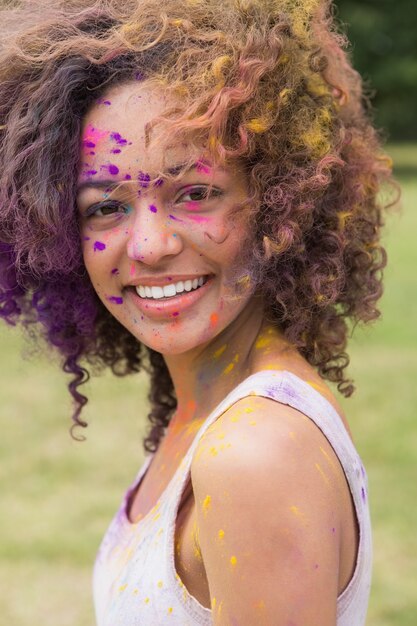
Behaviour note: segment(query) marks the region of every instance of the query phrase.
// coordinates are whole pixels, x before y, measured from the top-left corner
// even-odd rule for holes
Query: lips
[[[212,285],[213,281],[213,276],[205,276],[203,284],[195,289],[178,293],[174,296],[158,298],[141,297],[134,286],[126,288],[126,295],[133,305],[141,311],[143,315],[157,319],[177,317],[194,305],[205,295]]]

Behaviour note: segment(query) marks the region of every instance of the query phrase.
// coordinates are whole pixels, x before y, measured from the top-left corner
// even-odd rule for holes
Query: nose
[[[164,211],[159,209],[154,204],[141,204],[142,205],[136,207],[134,213],[134,218],[129,228],[128,234],[127,253],[129,258],[133,260],[139,261],[147,265],[155,265],[161,262],[165,257],[174,256],[180,253],[183,248],[183,244],[182,239],[176,231],[174,224],[171,224]]]

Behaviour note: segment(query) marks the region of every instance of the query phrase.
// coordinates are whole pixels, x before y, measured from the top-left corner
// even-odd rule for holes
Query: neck
[[[263,326],[263,308],[260,304],[259,299],[254,299],[229,326],[210,342],[199,347],[194,350],[178,355],[163,355],[173,382],[178,403],[176,414],[171,421],[170,427],[178,427],[207,416],[224,398],[234,387],[252,373],[253,347]]]

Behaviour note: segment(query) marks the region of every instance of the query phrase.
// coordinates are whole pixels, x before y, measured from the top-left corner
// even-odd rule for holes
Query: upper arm
[[[328,455],[334,453],[321,431],[304,415],[293,409],[265,399],[246,398],[235,405],[211,426],[199,443],[192,462],[191,473],[195,500],[198,538],[209,585],[214,626],[335,626],[338,579],[340,523],[338,508],[340,493],[340,474],[326,462],[320,448]]]

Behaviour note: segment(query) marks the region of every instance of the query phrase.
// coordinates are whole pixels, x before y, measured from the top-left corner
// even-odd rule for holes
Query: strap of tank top
[[[239,384],[213,411],[207,418],[197,433],[178,469],[181,475],[176,483],[173,495],[174,501],[178,499],[183,490],[185,481],[187,480],[194,452],[202,436],[213,423],[227,410],[234,404],[243,398],[254,395],[268,398],[289,406],[301,412],[308,417],[318,426],[333,448],[345,472],[354,500],[357,509],[360,510],[361,505],[364,501],[367,485],[366,475],[357,452],[348,434],[340,416],[328,400],[308,383],[290,372],[283,370],[263,370],[252,375]]]

